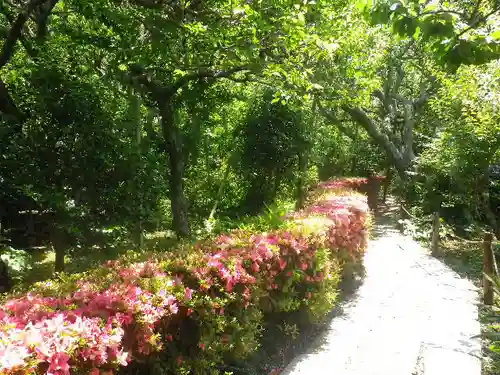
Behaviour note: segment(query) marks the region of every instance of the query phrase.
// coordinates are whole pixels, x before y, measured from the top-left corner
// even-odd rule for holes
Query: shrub
[[[356,177],[346,177],[334,179],[327,181],[321,182],[317,184],[316,189],[351,189],[355,190],[362,189],[368,184],[369,184],[371,180],[380,182],[385,180],[386,177],[377,175],[370,178]]]
[[[146,362],[151,371],[166,373],[209,373],[228,358],[243,358],[258,348],[264,314],[290,312],[305,308],[313,321],[323,318],[334,305],[343,271],[351,264],[359,264],[366,246],[369,223],[368,208],[364,196],[350,191],[340,191],[334,183],[321,185],[312,196],[306,209],[285,216],[283,225],[273,227],[270,231],[257,233],[246,230],[236,230],[179,250],[175,255],[153,255],[141,263],[128,256],[86,273],[36,284],[29,293],[11,298],[4,303],[0,312],[0,374],[33,373],[62,374],[81,373],[99,374],[112,372],[133,362],[134,366]]]

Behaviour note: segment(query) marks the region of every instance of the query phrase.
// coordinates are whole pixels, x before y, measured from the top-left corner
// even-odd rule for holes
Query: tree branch
[[[396,66],[396,80],[394,85],[392,89],[392,93],[393,95],[397,94],[402,83],[404,78],[404,71],[402,67],[400,66]]]
[[[343,104],[342,109],[349,114],[353,120],[364,128],[370,136],[371,138],[375,140],[393,162],[399,174],[403,176],[408,167],[408,163],[403,157],[401,153],[390,139],[385,134],[381,132],[373,121],[368,117],[364,111],[358,108],[353,108]]]
[[[404,106],[403,112],[404,114],[404,125],[402,141],[403,145],[403,153],[402,157],[406,164],[410,164],[412,160],[413,160],[415,156],[413,152],[413,136],[415,120],[411,116],[411,115],[407,106]]]
[[[19,39],[19,40],[29,56],[33,58],[36,57],[36,53],[26,38],[22,35],[21,35]],[[4,5],[0,4],[0,12],[4,15],[11,26],[15,21],[14,17]]]
[[[486,22],[488,18],[499,11],[500,11],[500,6],[496,6],[494,9],[485,15],[481,17],[477,16],[476,17],[469,25],[470,26],[466,28],[460,32],[455,36],[455,40],[457,40],[463,35],[469,31],[470,31],[476,28],[480,25]]]
[[[348,137],[353,140],[357,140],[355,135],[351,130],[344,126],[340,120],[334,116],[331,112],[326,110],[322,105],[320,101],[318,99],[317,104],[317,106],[320,112],[327,120],[333,124],[344,134]]]
[[[47,34],[47,26],[49,18],[52,13],[52,11],[58,2],[60,0],[49,0],[45,5],[40,7],[41,9],[37,17],[36,22],[38,26],[37,37],[40,41],[44,40]]]
[[[5,84],[0,77],[0,113],[9,118],[14,119],[20,122],[24,119],[24,114],[18,109],[13,100]]]
[[[164,0],[133,0],[133,2],[137,4],[139,6],[150,9],[160,9],[165,5],[166,1]]]
[[[375,90],[372,94],[374,96],[379,99],[382,104],[383,108],[384,108],[385,114],[387,114],[391,113],[390,103],[388,101],[386,96],[383,92],[379,90]]]
[[[4,67],[10,60],[14,52],[15,46],[17,42],[21,37],[22,30],[25,24],[28,20],[32,12],[39,6],[49,0],[31,0],[25,10],[18,15],[16,19],[12,25],[7,37],[4,43],[0,57],[0,69]]]
[[[171,91],[175,92],[183,86],[189,82],[197,79],[206,78],[218,79],[223,78],[229,78],[236,73],[245,71],[251,73],[252,71],[248,65],[243,65],[245,66],[236,67],[226,70],[209,70],[201,69],[195,72],[186,74],[175,82],[171,87]]]
[[[466,15],[467,14],[452,10],[439,10],[435,11],[430,11],[421,13],[420,16],[429,15],[433,15],[444,14],[448,13],[449,14],[454,14],[459,16],[464,19],[466,18]]]

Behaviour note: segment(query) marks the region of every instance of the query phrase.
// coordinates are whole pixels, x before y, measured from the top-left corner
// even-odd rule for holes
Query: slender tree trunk
[[[65,251],[64,247],[60,244],[56,244],[55,247],[55,272],[63,272],[65,267]]]
[[[296,205],[296,210],[301,209],[304,207],[306,199],[306,181],[308,162],[308,155],[304,152],[298,152],[299,173],[299,177],[297,180],[296,192],[297,196]]]
[[[170,173],[166,173],[170,183],[170,196],[172,211],[174,229],[178,236],[184,237],[189,236],[190,232],[188,217],[188,213],[187,202],[185,198],[183,181],[184,173],[184,165],[182,143],[180,130],[175,125],[173,102],[169,100],[160,106],[160,112],[162,119],[162,132],[166,145],[165,149],[169,160]]]
[[[4,262],[0,257],[0,293],[6,293],[11,291],[12,287],[12,280],[9,272],[9,268],[6,262]]]
[[[497,239],[500,238],[500,228],[497,221],[496,217],[491,208],[489,189],[489,171],[486,171],[482,178],[480,189],[480,197],[485,216],[490,226],[494,232]]]
[[[66,249],[68,244],[65,240],[65,235],[62,229],[57,227],[57,225],[53,225],[52,229],[51,238],[51,242],[55,253],[55,257],[54,272],[63,272],[65,267],[65,257]]]
[[[279,187],[281,186],[282,176],[281,168],[277,167],[274,172],[273,177],[274,182],[273,184],[272,193],[271,191],[272,196],[270,200],[272,202],[274,202],[279,191]]]
[[[214,217],[223,192],[229,176],[230,169],[230,165],[229,162],[226,166],[223,178],[219,186],[214,204],[211,210],[208,220],[212,220]]]
[[[130,88],[129,90],[129,94],[131,102],[131,106],[130,117],[131,115],[133,134],[131,131],[132,141],[134,145],[134,155],[132,159],[134,162],[135,176],[134,176],[132,189],[138,197],[139,201],[139,216],[134,226],[134,239],[136,244],[141,248],[143,247],[143,225],[142,221],[143,215],[143,204],[141,184],[141,180],[139,175],[141,162],[141,150],[142,128],[140,109],[141,105],[140,97]]]

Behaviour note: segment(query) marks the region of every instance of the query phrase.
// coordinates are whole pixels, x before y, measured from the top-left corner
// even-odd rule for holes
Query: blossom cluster
[[[345,261],[359,262],[366,247],[369,222],[369,210],[364,196],[351,192],[339,192],[335,180],[320,185],[321,194],[317,194],[307,207],[284,217],[285,226],[263,233],[237,230],[168,255],[155,255],[142,262],[122,259],[108,263],[98,270],[91,271],[77,280],[60,283],[49,281],[24,295],[13,297],[5,302],[0,308],[0,375],[23,373],[65,375],[77,371],[94,375],[111,373],[118,368],[161,350],[174,373],[185,373],[203,364],[220,362],[229,355],[243,357],[257,348],[263,313],[293,311],[306,307],[314,315],[320,316],[326,314],[334,302]],[[329,194],[328,189],[335,189],[335,193]]]

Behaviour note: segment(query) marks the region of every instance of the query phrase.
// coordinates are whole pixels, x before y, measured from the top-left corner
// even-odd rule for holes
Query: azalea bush
[[[84,274],[68,276],[37,284],[27,294],[14,296],[4,302],[0,311],[0,374],[50,374],[89,373],[95,375],[118,371],[133,372],[148,365],[148,372],[180,374],[217,372],[217,366],[230,358],[243,358],[258,349],[264,315],[306,310],[313,321],[323,318],[335,304],[339,283],[349,265],[360,264],[366,246],[370,219],[365,197],[353,191],[338,189],[332,182],[323,184],[312,194],[306,209],[283,216],[283,224],[263,233],[240,229],[179,249],[174,256],[153,254],[140,262],[133,256],[127,256]]]
[[[364,190],[368,184],[372,181],[377,182],[383,182],[386,178],[385,176],[377,175],[370,178],[358,177],[345,177],[324,181],[319,183],[316,188],[323,189],[353,189],[357,190],[359,189]]]

